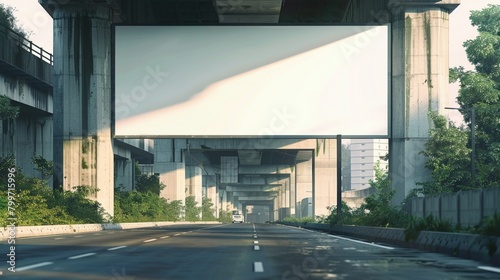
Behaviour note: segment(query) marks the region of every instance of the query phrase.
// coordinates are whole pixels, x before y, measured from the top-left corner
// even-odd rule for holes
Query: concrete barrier
[[[380,242],[434,252],[437,252],[453,256],[481,261],[495,265],[500,266],[500,237],[494,236],[483,236],[474,234],[454,233],[424,231],[420,232],[416,240],[409,241],[405,241],[405,230],[398,228],[388,228],[357,226],[346,226],[310,223],[282,223],[282,224],[299,227],[352,237],[371,242]],[[489,251],[496,248],[493,254]]]
[[[114,230],[138,228],[156,227],[173,225],[194,224],[219,224],[219,222],[140,222],[138,223],[119,223],[113,224],[109,223],[105,224],[83,224],[61,225],[26,226],[21,226],[15,227],[15,236],[14,236],[9,227],[0,229],[0,237],[4,240],[10,237],[25,237],[40,236],[75,233],[93,232],[107,230]]]

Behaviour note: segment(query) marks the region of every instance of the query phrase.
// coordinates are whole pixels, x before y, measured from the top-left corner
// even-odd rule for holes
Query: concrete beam
[[[237,198],[239,199],[237,200],[242,201],[246,201],[250,200],[257,201],[271,201],[275,198],[273,197],[269,197],[251,196],[241,196]]]
[[[266,186],[246,187],[242,187],[228,186],[226,187],[226,191],[231,192],[267,192],[276,191],[280,186],[281,188],[281,184],[274,186]]]

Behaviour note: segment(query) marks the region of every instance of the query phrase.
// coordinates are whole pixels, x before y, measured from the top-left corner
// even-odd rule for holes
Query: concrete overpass
[[[90,0],[86,1],[68,0],[39,0],[40,4],[50,13],[54,20],[54,159],[56,165],[55,185],[66,189],[78,185],[98,186],[101,190],[96,197],[109,212],[113,214],[113,167],[112,130],[113,108],[111,56],[112,37],[111,32],[113,23],[138,24],[218,24],[239,23],[294,24],[390,24],[391,48],[390,104],[392,109],[390,123],[390,174],[396,193],[395,202],[400,202],[417,183],[426,180],[428,174],[424,167],[425,158],[419,154],[427,140],[431,122],[428,116],[429,110],[442,111],[447,101],[448,85],[448,35],[449,15],[459,4],[460,0],[319,0],[313,1],[291,0],[283,1],[267,0],[213,1],[203,0],[177,1],[143,0]],[[164,196],[173,199],[182,199],[186,193],[186,185],[195,186],[190,194],[201,194],[200,182],[214,185],[239,183],[239,170],[259,162],[266,168],[292,164],[288,173],[294,183],[282,191],[289,199],[312,198],[315,210],[322,209],[321,204],[332,205],[336,198],[336,177],[314,176],[320,173],[336,175],[336,157],[334,140],[324,144],[328,148],[322,160],[315,156],[302,160],[298,155],[302,153],[318,154],[316,140],[246,139],[157,139],[155,145],[154,171],[167,186]],[[260,160],[269,150],[272,158],[277,154],[287,154],[281,160],[264,164]],[[209,167],[202,163],[210,161],[210,157],[220,158],[220,164]],[[79,163],[83,159],[91,168],[85,171]],[[207,193],[218,193],[213,187],[206,186]],[[324,178],[325,182],[320,190],[319,178]],[[294,214],[293,201],[290,205],[290,213]],[[91,152],[82,151],[83,146],[89,147]],[[216,150],[209,153],[205,146]]]

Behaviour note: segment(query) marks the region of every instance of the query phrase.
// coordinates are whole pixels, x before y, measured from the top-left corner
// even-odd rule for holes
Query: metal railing
[[[1,24],[0,25],[0,34],[4,35],[6,38],[23,49],[42,60],[51,65],[53,65],[53,55],[26,38],[22,35],[15,31]]]

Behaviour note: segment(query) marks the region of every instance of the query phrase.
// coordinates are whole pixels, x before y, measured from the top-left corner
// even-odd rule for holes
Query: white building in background
[[[370,188],[369,180],[375,178],[374,166],[377,161],[380,161],[380,166],[383,168],[387,168],[388,162],[380,159],[380,157],[386,156],[388,152],[388,139],[353,139],[350,141],[351,159],[351,190],[360,190]]]

